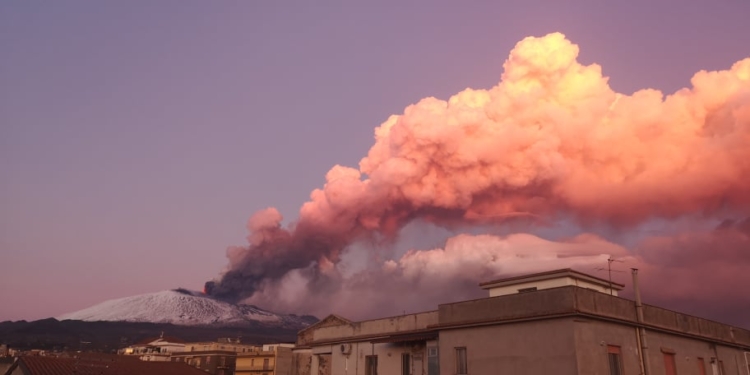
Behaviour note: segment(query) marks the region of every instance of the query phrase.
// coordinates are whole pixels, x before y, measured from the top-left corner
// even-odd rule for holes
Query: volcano
[[[264,310],[256,306],[239,303],[232,303],[216,299],[197,291],[192,291],[180,288],[116,299],[108,300],[87,308],[56,317],[57,320],[77,320],[90,322],[99,321],[153,323],[166,323],[187,326],[254,326],[277,327],[291,329],[302,329],[317,321],[315,317],[309,315],[279,314]]]

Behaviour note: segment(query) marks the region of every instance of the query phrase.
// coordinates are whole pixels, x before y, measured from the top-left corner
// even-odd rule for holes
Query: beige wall
[[[250,356],[240,354],[236,359],[236,363],[235,367],[237,372],[250,371],[255,370],[259,370],[264,368],[264,360],[268,360],[268,369],[273,370],[275,365],[274,352],[263,352],[263,354]]]
[[[426,353],[424,345],[416,346],[410,344],[382,343],[375,344],[368,342],[351,343],[352,348],[351,354],[345,355],[340,352],[339,345],[333,345],[329,353],[312,354],[311,375],[325,375],[318,372],[319,362],[319,355],[331,355],[331,375],[365,375],[365,357],[371,355],[376,355],[378,359],[378,375],[401,375],[402,354],[406,353],[411,355],[412,375],[423,375],[427,373]],[[415,357],[423,359],[415,361]]]
[[[575,336],[579,374],[583,375],[609,373],[609,361],[607,353],[607,345],[621,346],[624,375],[636,375],[640,373],[640,366],[635,328],[623,325],[593,320],[577,319],[575,323]],[[664,354],[662,350],[674,353],[677,373],[681,375],[699,374],[698,361],[699,357],[704,359],[706,374],[712,375],[710,364],[711,358],[716,358],[724,362],[725,375],[750,375],[745,371],[738,372],[738,368],[743,371],[743,351],[720,345],[715,345],[706,341],[651,330],[647,330],[646,336],[649,347],[648,356],[650,360],[652,374],[665,374]]]
[[[312,358],[312,354],[310,349],[304,349],[300,350],[298,349],[293,351],[292,358],[292,375],[311,375]]]
[[[711,357],[716,358],[724,363],[724,375],[748,375],[746,370],[739,372],[743,368],[737,366],[742,358],[743,351],[725,346],[714,344],[704,341],[651,331],[647,331],[647,337],[650,348],[649,352],[651,360],[651,367],[654,372],[664,372],[664,361],[662,348],[666,348],[675,352],[675,361],[678,374],[698,374],[697,365],[697,357],[703,357],[706,364],[707,374],[711,374],[710,363]]]
[[[420,313],[366,321],[314,329],[312,333],[312,341],[322,341],[340,339],[347,339],[356,336],[384,334],[389,334],[426,328],[428,325],[437,324],[438,320],[438,314],[436,310],[430,312]]]
[[[248,352],[261,351],[263,347],[252,345],[247,345],[230,343],[208,342],[196,342],[194,343],[188,343],[184,344],[184,349],[176,350],[174,351],[181,351],[183,350],[188,352],[197,351],[215,351],[219,350],[224,351],[230,351],[238,353],[244,353]]]
[[[544,375],[549,374],[570,375],[577,374],[576,359],[573,332],[573,320],[569,318],[522,323],[457,329],[441,331],[439,341],[440,374],[455,374],[455,347],[466,347],[469,374],[535,374]]]
[[[292,375],[292,349],[287,347],[276,347],[276,353],[275,370],[274,375]]]
[[[379,375],[397,375],[401,373],[401,354],[412,351],[412,347],[395,344],[370,344],[371,340],[394,333],[423,329],[439,323],[439,354],[440,374],[447,375],[455,374],[455,347],[467,347],[468,374],[609,374],[608,344],[620,347],[623,363],[624,374],[640,374],[640,366],[635,328],[636,312],[633,301],[586,289],[568,286],[537,291],[440,305],[438,311],[355,323],[316,327],[300,334],[302,345],[312,345],[305,364],[309,366],[311,375],[329,375],[319,373],[319,354],[331,359],[326,369],[333,375],[364,375],[365,356],[377,354]],[[712,375],[710,363],[712,356],[724,362],[725,375],[748,375],[742,350],[734,349],[731,344],[750,346],[750,331],[646,305],[644,309],[645,323],[653,328],[648,330],[649,356],[653,375],[665,374],[663,349],[674,353],[677,374],[698,374],[697,357],[704,358],[707,374]],[[414,375],[426,373],[428,358],[424,347],[417,350],[423,359]],[[352,353],[346,357],[339,349],[341,341],[352,341]],[[684,333],[662,333],[656,328]],[[711,345],[708,340],[720,341],[725,344]],[[302,363],[298,362],[296,368],[301,368]]]
[[[575,328],[574,337],[576,348],[576,357],[579,374],[609,374],[609,366],[608,345],[620,346],[624,375],[640,375],[640,365],[636,335],[636,329],[628,326],[585,319],[574,319]],[[663,366],[660,371],[653,374],[664,374]]]
[[[590,289],[607,294],[610,294],[610,288],[582,280],[577,279],[570,277],[561,277],[563,278],[558,278],[546,280],[532,281],[505,286],[494,287],[489,289],[489,296],[494,297],[518,293],[518,290],[528,288],[535,287],[539,290],[567,286],[577,286]],[[617,290],[612,290],[612,294],[616,296],[618,295]]]

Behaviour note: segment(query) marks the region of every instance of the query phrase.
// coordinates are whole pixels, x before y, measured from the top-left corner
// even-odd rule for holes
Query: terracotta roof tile
[[[28,375],[128,375],[132,374],[145,375],[206,375],[203,371],[183,363],[171,362],[147,362],[124,359],[93,360],[89,358],[70,358],[36,357],[29,356],[19,358],[19,367]]]

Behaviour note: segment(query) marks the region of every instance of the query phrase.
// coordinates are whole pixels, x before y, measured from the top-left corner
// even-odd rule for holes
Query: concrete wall
[[[586,319],[574,319],[576,355],[576,359],[578,366],[579,375],[609,374],[609,367],[608,344],[620,347],[621,352],[623,375],[640,375],[640,362],[635,328],[619,324]],[[654,372],[651,374],[664,374],[663,365],[660,372]]]
[[[312,354],[310,375],[322,375],[318,369],[322,359],[330,357],[330,375],[365,375],[366,356],[376,355],[378,359],[378,375],[401,375],[402,353],[410,354],[411,366],[411,375],[427,375],[427,369],[426,355],[424,345],[416,346],[410,344],[384,343],[357,342],[352,344],[352,352],[347,355],[341,353],[338,345],[334,345],[330,351],[318,349],[327,353]]]
[[[649,347],[648,353],[652,374],[664,374],[666,370],[664,359],[665,352],[674,354],[677,373],[682,375],[687,374],[699,374],[698,358],[703,358],[707,375],[712,375],[710,359],[714,358],[724,363],[724,375],[750,375],[743,367],[743,351],[720,345],[715,345],[705,340],[692,338],[666,333],[647,330],[646,336]],[[635,328],[619,324],[587,319],[575,319],[575,330],[576,354],[580,375],[607,374],[609,370],[609,359],[607,353],[607,345],[615,345],[621,347],[624,375],[636,375],[640,373],[640,366]]]
[[[275,348],[276,352],[275,369],[274,375],[292,375],[292,357],[293,359],[292,349],[287,347],[277,347]]]
[[[378,356],[378,374],[397,375],[401,373],[401,353],[417,354],[421,360],[413,360],[412,375],[427,374],[428,356],[424,347],[386,343],[371,344],[372,339],[400,332],[407,332],[435,326],[440,330],[438,345],[440,374],[455,374],[455,347],[466,347],[469,374],[609,374],[608,344],[620,347],[624,374],[640,374],[640,366],[635,328],[637,319],[634,301],[575,286],[565,286],[527,293],[515,294],[440,305],[438,311],[354,323],[339,322],[305,331],[305,344],[311,345],[309,357],[295,356],[297,374],[304,375],[328,375],[364,375],[366,355]],[[731,345],[750,347],[750,331],[650,306],[644,306],[645,321],[648,326],[649,357],[653,374],[665,374],[664,352],[674,353],[677,374],[698,374],[697,358],[704,358],[707,374],[711,374],[711,358],[723,361],[724,375],[750,375],[746,368],[743,351]],[[339,345],[343,342],[352,343],[352,352],[348,355],[342,354]]]
[[[583,313],[632,322],[637,322],[635,305],[633,301],[588,289],[568,286],[530,292],[441,305],[438,310],[440,325],[448,325],[472,322],[540,317],[556,314]],[[647,325],[746,346],[750,347],[750,331],[668,310],[644,304],[644,320]]]
[[[525,318],[575,312],[575,290],[580,288],[570,287],[553,288],[529,293],[523,293],[441,305],[438,310],[440,325],[446,325],[477,321],[503,320],[521,318]]]
[[[293,351],[292,358],[292,375],[311,375],[312,367],[312,354],[310,349],[303,349],[301,350],[297,349]]]
[[[359,336],[371,336],[384,335],[407,331],[423,329],[429,325],[438,324],[438,314],[436,310],[430,312],[420,313],[366,321],[314,329],[307,333],[312,335],[312,341],[334,341],[338,339],[348,339]]]
[[[654,373],[664,373],[664,355],[663,351],[674,352],[677,374],[698,374],[697,358],[704,358],[707,374],[711,374],[711,358],[723,362],[724,371],[722,375],[749,375],[739,366],[744,351],[716,344],[701,340],[652,331],[647,331],[647,337],[649,345],[649,357],[651,361],[651,368]]]
[[[644,318],[647,323],[651,325],[716,339],[732,343],[739,343],[750,347],[750,331],[743,329],[696,317],[653,306],[644,305]]]
[[[261,351],[262,347],[254,345],[248,345],[228,343],[212,342],[197,342],[184,344],[184,348],[177,350],[170,350],[170,352],[175,351],[185,351],[189,352],[196,351],[215,351],[219,350],[224,351],[230,351],[238,353],[244,353],[257,351]]]
[[[608,294],[610,293],[610,288],[582,280],[570,277],[561,277],[553,279],[534,281],[525,282],[511,285],[489,288],[489,296],[493,297],[518,293],[520,289],[535,287],[539,290],[567,286],[578,286],[582,288],[588,288],[600,292]],[[617,290],[612,290],[613,295],[617,296]]]
[[[573,318],[565,318],[531,322],[457,329],[440,331],[439,352],[440,374],[455,374],[455,347],[465,347],[469,374],[535,374],[544,375],[551,374],[570,375],[577,374],[576,356],[574,344]]]

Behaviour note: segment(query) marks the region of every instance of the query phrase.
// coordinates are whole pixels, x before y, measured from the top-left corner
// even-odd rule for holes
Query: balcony
[[[273,371],[275,366],[271,365],[257,365],[253,366],[249,365],[237,365],[235,369],[235,371],[260,371]]]

